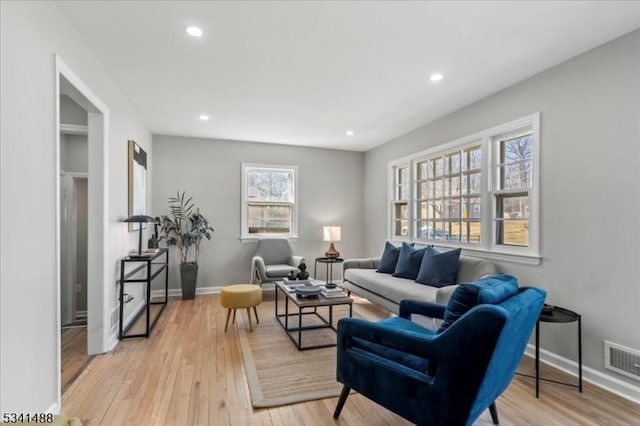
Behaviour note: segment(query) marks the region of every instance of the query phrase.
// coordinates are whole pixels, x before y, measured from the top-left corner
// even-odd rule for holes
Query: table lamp
[[[325,252],[325,256],[329,258],[336,258],[340,256],[340,253],[335,249],[334,242],[337,242],[341,240],[341,226],[323,226],[323,241],[330,242],[330,246],[327,252]]]
[[[123,220],[123,222],[132,223],[139,223],[139,244],[137,257],[138,256],[142,257],[142,223],[155,223],[157,222],[155,218],[150,216],[142,215],[133,215]]]

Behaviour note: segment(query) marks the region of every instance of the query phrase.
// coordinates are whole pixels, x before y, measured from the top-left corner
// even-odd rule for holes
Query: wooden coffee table
[[[337,331],[333,324],[333,307],[339,305],[349,305],[349,316],[352,317],[353,305],[352,307],[353,300],[349,296],[328,298],[320,295],[316,298],[300,298],[293,292],[287,291],[283,282],[277,281],[275,287],[275,314],[276,318],[287,334],[290,339],[299,351],[313,349],[336,346],[335,342],[326,344],[303,346],[302,341],[303,331],[316,329],[327,328]],[[321,320],[322,324],[302,326],[302,319],[304,315],[314,315]],[[284,313],[279,313],[278,304],[279,293],[283,293],[284,297]],[[318,307],[328,307],[328,319],[321,315],[318,311]],[[289,302],[292,302],[297,308],[297,312],[289,312]]]

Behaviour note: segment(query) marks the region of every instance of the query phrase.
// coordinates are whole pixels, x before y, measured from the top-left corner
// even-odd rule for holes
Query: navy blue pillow
[[[456,284],[459,267],[460,248],[441,253],[435,249],[430,247],[426,252],[421,263],[417,277],[415,280],[418,283],[428,285],[435,287],[441,287]]]
[[[385,244],[385,248],[382,256],[380,262],[377,272],[390,274],[394,273],[398,259],[400,251],[400,247],[396,247],[396,246],[387,241]],[[413,246],[413,243],[410,244]]]
[[[413,246],[403,242],[402,246],[400,250],[395,270],[392,276],[396,277],[412,279],[413,281],[417,277],[421,262],[427,247],[420,249],[415,249]]]
[[[518,293],[518,287],[517,278],[510,275],[499,274],[484,278],[472,283],[461,284],[457,287],[447,305],[444,316],[443,322],[438,330],[439,333],[445,330],[472,308],[480,304],[498,304]]]

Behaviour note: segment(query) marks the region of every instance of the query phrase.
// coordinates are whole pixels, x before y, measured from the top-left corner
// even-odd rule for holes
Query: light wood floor
[[[86,326],[75,327],[63,328],[61,332],[61,366],[62,392],[65,392],[70,385],[80,374],[92,358],[87,355],[87,330]]]
[[[350,396],[338,422],[331,417],[338,398],[328,399],[280,407],[254,410],[251,406],[236,325],[224,333],[225,310],[219,306],[219,295],[205,295],[190,301],[172,298],[149,339],[133,339],[119,343],[113,352],[96,356],[63,396],[62,413],[80,417],[84,425],[265,425],[407,425],[407,422],[358,394]],[[586,383],[582,394],[570,387],[542,382],[540,400],[534,397],[534,379],[518,376],[497,402],[501,425],[640,425],[640,406]],[[575,379],[545,366],[542,372],[544,376],[570,381]],[[519,370],[531,373],[533,363],[526,356]],[[492,425],[488,412],[481,416],[475,425]],[[268,322],[274,318],[261,318]]]

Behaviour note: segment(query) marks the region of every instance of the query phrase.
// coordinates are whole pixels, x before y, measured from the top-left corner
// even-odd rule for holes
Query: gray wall
[[[96,284],[106,299],[105,308],[110,312],[116,305],[115,281],[118,258],[137,245],[136,234],[127,232],[127,226],[119,221],[127,215],[127,139],[135,139],[151,155],[151,134],[71,24],[61,13],[54,2],[2,2],[0,6],[0,133],[0,346],[0,412],[42,412],[48,409],[55,409],[59,394],[59,352],[57,307],[56,214],[56,106],[54,52],[62,59],[109,109],[106,180],[108,180],[106,238],[104,252],[108,266],[105,281]],[[25,255],[33,246],[36,241],[38,248],[37,261]],[[92,327],[103,327],[103,322]]]
[[[501,271],[519,276],[522,285],[540,286],[548,290],[548,303],[566,307],[583,314],[584,364],[603,371],[603,340],[607,339],[640,350],[640,283],[639,279],[640,241],[640,223],[637,218],[640,206],[640,33],[637,31],[582,55],[365,153],[364,175],[366,251],[368,255],[379,255],[387,235],[387,165],[388,161],[539,111],[541,115],[541,243],[543,261],[540,266],[525,266],[509,263],[500,264]],[[577,338],[574,327],[543,325],[541,346],[561,356],[576,360]],[[634,381],[611,372],[621,380],[638,385]]]
[[[241,182],[241,162],[292,165],[299,166],[299,242],[291,242],[295,253],[306,257],[309,270],[313,275],[313,259],[322,255],[329,246],[322,241],[322,225],[342,225],[342,241],[335,244],[343,257],[355,257],[364,251],[362,186],[363,153],[233,141],[226,141],[164,136],[154,136],[153,201],[151,213],[155,215],[167,214],[167,198],[184,189],[191,195],[215,229],[212,240],[203,242],[199,263],[198,287],[207,287],[249,282],[250,274],[250,260],[255,249],[255,243],[240,242]],[[175,265],[171,270],[171,287],[179,288],[178,269]],[[172,253],[172,261],[177,263],[177,257]]]
[[[88,153],[87,136],[81,135],[74,135],[62,134],[60,137],[60,166],[62,171],[68,172],[87,173],[88,171]]]
[[[80,125],[87,125],[87,112],[80,106],[69,97],[66,95],[60,95],[60,122],[65,124]]]

